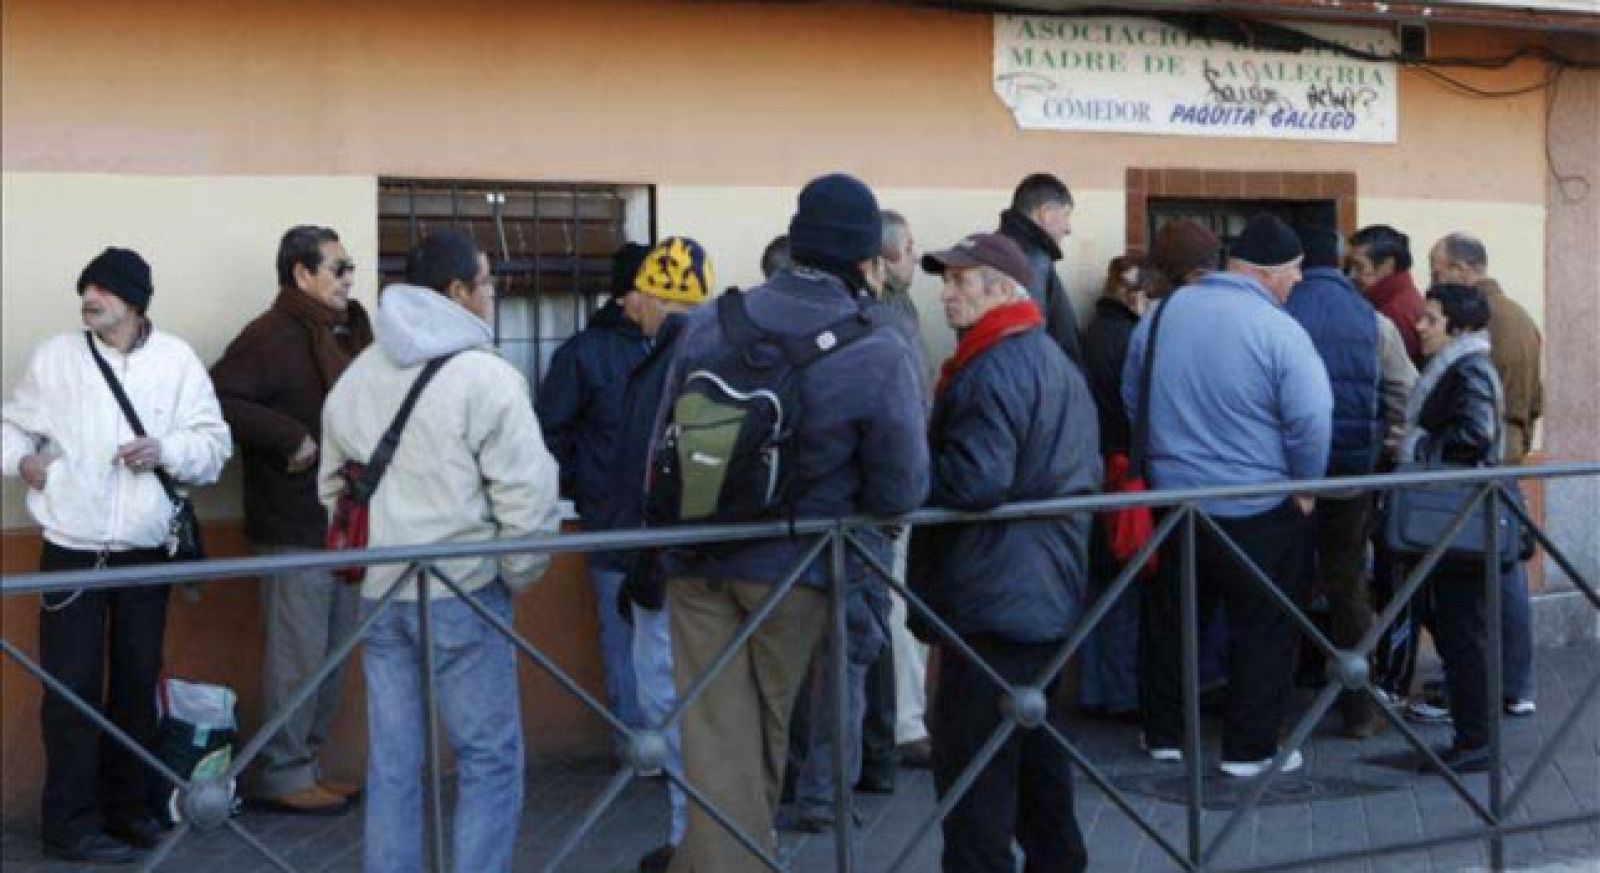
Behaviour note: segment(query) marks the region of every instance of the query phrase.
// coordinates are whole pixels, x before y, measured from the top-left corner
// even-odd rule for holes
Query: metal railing
[[[1006,506],[978,514],[925,509],[894,522],[919,526],[1054,518],[1138,506],[1167,507],[1152,536],[1090,607],[1035,681],[1024,686],[1008,682],[864,544],[859,534],[885,523],[874,518],[826,519],[561,535],[553,537],[250,558],[13,576],[0,579],[0,597],[247,578],[287,571],[404,564],[405,570],[280,712],[271,714],[219,778],[190,780],[174,771],[42,668],[10,639],[0,639],[0,649],[177,789],[182,820],[143,861],[143,870],[156,870],[191,833],[227,829],[283,872],[296,869],[231,814],[231,784],[356,647],[369,627],[388,609],[418,610],[423,702],[428,714],[425,735],[427,856],[434,871],[446,871],[441,763],[434,684],[430,591],[438,583],[459,598],[541,670],[602,720],[626,744],[626,761],[540,870],[560,870],[637,777],[663,775],[769,870],[787,869],[681,774],[666,767],[666,736],[824,553],[831,596],[831,661],[836,738],[848,737],[846,594],[851,554],[936,631],[947,655],[968,658],[1004,695],[1000,724],[895,857],[889,871],[902,870],[930,832],[948,816],[1010,737],[1020,731],[1043,731],[1090,781],[1182,871],[1286,869],[1395,854],[1464,842],[1488,842],[1491,868],[1504,870],[1506,837],[1531,831],[1600,822],[1600,808],[1576,810],[1562,817],[1512,823],[1511,819],[1600,691],[1600,667],[1577,697],[1573,708],[1514,784],[1508,784],[1498,705],[1491,705],[1488,798],[1482,801],[1434,752],[1371,681],[1368,659],[1482,501],[1489,554],[1496,554],[1498,504],[1515,514],[1590,605],[1600,611],[1600,592],[1505,490],[1520,480],[1600,476],[1600,462],[1531,467],[1433,471],[1255,486],[1089,496]],[[797,537],[810,545],[702,673],[687,686],[663,723],[643,730],[627,726],[540,649],[456,583],[431,571],[433,563],[458,558],[616,551],[725,543],[777,537]],[[1182,847],[1162,833],[1058,725],[1048,719],[1045,692],[1091,633],[1134,584],[1142,566],[1175,534],[1179,540],[1186,821]],[[1219,855],[1341,692],[1363,693],[1438,772],[1481,822],[1477,827],[1409,841],[1232,868],[1219,864]],[[1358,645],[1341,650],[1202,508],[1202,502],[1220,499],[1364,492],[1445,485],[1472,486],[1439,542],[1417,561]],[[1196,540],[1201,531],[1224,547],[1247,577],[1270,599],[1329,664],[1327,680],[1286,737],[1268,771],[1253,780],[1236,808],[1210,840],[1206,840],[1198,653],[1199,627]],[[850,797],[843,740],[834,742],[835,871],[857,870]],[[1501,700],[1500,565],[1486,561],[1488,701]],[[396,592],[413,577],[420,588],[416,604],[396,602]]]

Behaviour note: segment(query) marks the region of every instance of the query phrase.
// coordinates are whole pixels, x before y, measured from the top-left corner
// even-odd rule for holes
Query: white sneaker
[[[1523,717],[1533,715],[1536,711],[1536,705],[1532,699],[1508,699],[1504,705],[1504,710],[1507,715],[1518,717]]]
[[[1175,747],[1152,747],[1148,745],[1146,735],[1141,731],[1138,735],[1138,745],[1139,749],[1146,752],[1154,762],[1183,762],[1183,750]]]
[[[1252,778],[1266,772],[1271,766],[1274,759],[1269,757],[1258,761],[1239,762],[1221,761],[1218,768],[1225,774],[1237,778]],[[1279,773],[1290,773],[1298,770],[1304,765],[1303,756],[1299,750],[1293,750]]]

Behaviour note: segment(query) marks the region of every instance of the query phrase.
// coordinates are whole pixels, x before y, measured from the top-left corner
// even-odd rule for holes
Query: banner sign
[[[1366,61],[1325,49],[1289,52],[1244,48],[1194,35],[1179,27],[1151,19],[1112,17],[1074,18],[1000,14],[994,17],[994,89],[1022,128],[1377,143],[1396,141],[1398,106],[1395,63]],[[1292,27],[1322,39],[1383,57],[1398,51],[1394,32],[1383,28],[1296,23]]]

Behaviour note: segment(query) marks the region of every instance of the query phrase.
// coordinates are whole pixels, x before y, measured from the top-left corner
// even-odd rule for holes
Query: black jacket
[[[1424,461],[1437,456],[1445,463],[1472,466],[1498,463],[1494,448],[1498,422],[1495,403],[1498,381],[1490,356],[1481,352],[1463,356],[1443,373],[1432,391],[1423,402],[1418,421],[1427,434],[1417,447],[1415,460]]]
[[[596,312],[585,329],[562,344],[555,352],[538,394],[536,411],[547,446],[560,465],[561,495],[573,500],[586,528],[608,484],[607,466],[613,453],[621,412],[624,382],[632,368],[645,358],[650,346],[636,324],[625,317],[619,304],[611,302]]]
[[[1035,329],[1002,340],[951,376],[935,404],[930,428],[931,504],[955,509],[985,510],[1010,502],[1041,500],[1093,493],[1102,486],[1097,422],[1085,380],[1043,331]],[[1064,639],[1076,622],[1085,598],[1090,520],[1086,513],[1070,518],[916,527],[907,578],[946,622],[962,635],[991,634],[1015,643],[1039,643]]]
[[[1100,432],[1100,450],[1103,455],[1113,452],[1128,453],[1131,440],[1131,424],[1127,416],[1121,392],[1123,373],[1131,336],[1139,321],[1139,316],[1119,300],[1102,296],[1096,302],[1096,313],[1084,335],[1084,367],[1089,386],[1097,408]]]
[[[1079,325],[1068,294],[1055,269],[1055,262],[1063,258],[1059,246],[1030,219],[1008,208],[1001,215],[999,232],[1016,242],[1028,259],[1033,276],[1027,288],[1045,316],[1045,330],[1072,362],[1082,369],[1084,358],[1079,333]]]

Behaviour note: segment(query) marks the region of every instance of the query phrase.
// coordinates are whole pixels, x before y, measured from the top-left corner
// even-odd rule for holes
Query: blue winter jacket
[[[921,506],[928,489],[928,462],[923,401],[916,353],[893,311],[874,302],[866,309],[876,328],[869,335],[812,363],[800,376],[802,412],[793,444],[793,499],[796,518],[835,518],[853,515],[898,516]],[[841,280],[819,271],[791,267],[776,274],[764,284],[747,292],[746,308],[751,319],[762,329],[794,336],[810,334],[862,310]],[[667,563],[670,574],[773,584],[783,580],[811,544],[804,539],[781,538],[755,541],[714,558],[703,553],[672,552]],[[709,359],[726,343],[714,305],[704,305],[689,315],[663,395],[663,409],[657,412],[657,433],[687,374]],[[818,586],[827,584],[827,560],[813,561],[801,581]],[[864,579],[865,568],[851,557],[851,578]]]
[[[1380,408],[1380,372],[1376,310],[1360,294],[1340,270],[1329,267],[1305,268],[1302,281],[1295,287],[1285,307],[1309,335],[1326,368],[1333,394],[1331,451],[1327,471],[1329,475],[1364,475],[1375,470],[1385,427]]]
[[[1043,500],[1098,492],[1102,483],[1097,412],[1081,372],[1042,329],[1035,329],[1001,340],[951,376],[935,403],[930,428],[933,506],[982,511],[1010,502]],[[1062,640],[1076,623],[1086,596],[1091,515],[1082,513],[1069,518],[919,527],[913,533],[912,564],[907,574],[918,592],[959,634],[993,634],[1016,644]]]
[[[644,526],[645,485],[654,433],[655,419],[671,364],[678,348],[677,341],[687,320],[685,314],[673,313],[666,317],[652,342],[649,354],[630,371],[622,388],[622,398],[614,451],[606,466],[606,484],[585,522],[590,530],[636,529]],[[603,552],[590,555],[591,564],[616,571],[629,571],[634,567],[636,553]]]
[[[1139,379],[1150,329],[1161,309],[1172,309],[1161,322],[1156,345],[1149,424],[1149,471],[1153,486],[1162,490],[1271,483],[1322,477],[1326,470],[1331,428],[1332,398],[1326,371],[1306,332],[1257,281],[1232,273],[1212,273],[1172,294],[1140,322],[1131,341],[1123,373],[1123,394],[1130,420],[1137,420],[1141,401]],[[1279,497],[1201,501],[1206,512],[1226,517],[1244,517],[1267,511],[1284,501]]]
[[[573,500],[586,525],[602,497],[609,478],[606,467],[613,453],[621,411],[624,382],[632,368],[644,359],[650,347],[635,323],[625,317],[619,305],[613,302],[596,311],[586,328],[557,348],[537,395],[536,411],[547,446],[560,465],[562,495]]]

